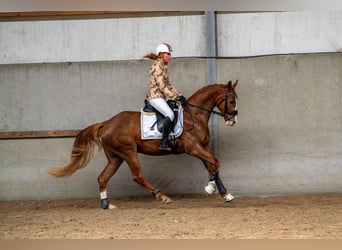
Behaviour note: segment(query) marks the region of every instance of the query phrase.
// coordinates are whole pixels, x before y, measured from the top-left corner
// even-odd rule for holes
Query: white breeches
[[[166,117],[166,116],[170,118],[171,121],[175,120],[174,119],[174,114],[170,107],[168,105],[165,99],[161,98],[155,98],[153,99],[149,99],[148,102],[157,110]]]

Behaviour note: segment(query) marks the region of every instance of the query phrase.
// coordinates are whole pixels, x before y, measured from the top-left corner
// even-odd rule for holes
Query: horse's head
[[[231,81],[230,80],[227,84],[225,89],[225,93],[223,99],[219,100],[217,105],[216,105],[220,111],[222,113],[225,120],[226,125],[230,126],[234,126],[237,122],[237,117],[238,113],[237,108],[237,95],[235,91],[235,89],[238,83],[237,79],[233,85]]]

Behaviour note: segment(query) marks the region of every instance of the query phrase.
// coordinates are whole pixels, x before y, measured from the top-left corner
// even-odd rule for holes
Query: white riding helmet
[[[172,51],[172,49],[170,45],[163,43],[161,44],[159,44],[156,48],[156,54],[159,55],[159,53],[171,53]]]

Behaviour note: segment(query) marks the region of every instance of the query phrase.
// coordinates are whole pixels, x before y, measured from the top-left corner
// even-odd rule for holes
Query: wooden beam
[[[17,21],[44,20],[77,19],[94,18],[98,18],[115,17],[133,16],[138,15],[143,12],[111,11],[52,11],[30,12],[0,12],[0,21]]]
[[[140,13],[142,12],[113,11],[38,11],[36,12],[0,12],[0,17],[32,17],[61,16],[68,16],[87,15],[94,15],[115,14],[131,14]]]
[[[143,11],[48,11],[26,12],[0,12],[0,21],[21,21],[44,20],[55,20],[78,19],[85,19],[108,18],[116,18],[139,17],[156,17],[160,16],[162,17],[166,16],[189,15],[201,15],[204,13],[200,11],[147,11],[149,12]]]
[[[25,139],[46,138],[59,138],[74,137],[82,130],[44,130],[42,131],[15,131],[1,132],[0,130],[0,140],[3,139]]]

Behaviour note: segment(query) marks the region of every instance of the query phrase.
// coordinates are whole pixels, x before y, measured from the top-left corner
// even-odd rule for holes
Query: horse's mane
[[[203,94],[203,93],[207,93],[208,91],[208,89],[215,89],[215,90],[219,87],[224,87],[227,85],[223,84],[219,84],[215,83],[216,84],[210,84],[206,85],[199,89],[188,98],[188,99],[192,99]]]

